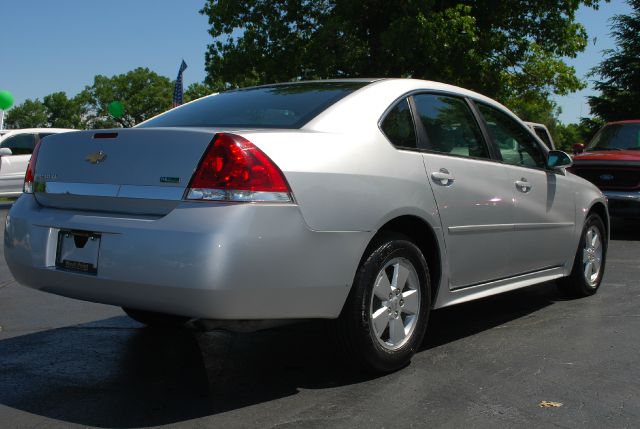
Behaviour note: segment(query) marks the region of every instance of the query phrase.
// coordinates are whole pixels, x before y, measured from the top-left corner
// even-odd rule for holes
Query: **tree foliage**
[[[300,79],[354,77],[412,77],[442,81],[473,89],[497,99],[508,100],[528,92],[537,92],[545,97],[551,93],[564,94],[580,89],[582,85],[574,70],[562,61],[563,56],[573,57],[586,46],[587,36],[583,26],[575,22],[575,12],[581,4],[596,8],[600,0],[535,1],[470,0],[464,1],[438,0],[371,0],[363,2],[351,0],[208,0],[201,12],[209,17],[210,33],[214,40],[206,53],[207,83],[223,82],[232,86],[240,86]]]
[[[130,127],[164,111],[171,107],[173,84],[169,78],[157,74],[147,68],[137,68],[126,73],[110,77],[99,75],[95,76],[93,84],[87,87],[77,96],[88,110],[85,118],[86,128],[92,128]],[[108,109],[109,104],[116,99],[124,104],[124,115],[119,118],[115,118],[110,115]]]
[[[78,97],[70,98],[63,92],[57,92],[52,94],[45,96],[41,102],[39,99],[32,100],[28,99],[20,105],[15,107],[8,111],[6,123],[7,128],[36,128],[43,127],[66,128],[84,128],[84,120],[85,108]]]
[[[5,120],[5,126],[10,129],[23,128],[36,128],[48,126],[48,119],[47,110],[43,103],[38,99],[33,100],[29,99],[19,105],[14,107],[8,111]]]
[[[215,93],[220,92],[226,89],[223,85],[211,85],[204,83],[192,83],[184,92],[184,101],[187,102]]]
[[[47,126],[58,128],[70,128],[77,129],[83,127],[84,120],[84,116],[86,112],[86,108],[78,97],[70,98],[63,92],[57,92],[52,94],[45,96],[43,100],[43,104],[47,113]]]
[[[605,58],[599,65],[592,70],[592,75],[598,76],[602,79],[595,82],[594,87],[601,95],[588,98],[591,112],[606,121],[610,121],[640,118],[640,0],[627,0],[633,10],[630,15],[618,15],[613,18],[612,34],[616,41],[616,47],[604,51]]]
[[[5,121],[7,128],[48,127],[81,129],[96,128],[129,127],[171,108],[174,83],[169,79],[145,68],[138,68],[129,72],[111,77],[100,75],[95,76],[93,84],[86,86],[84,90],[71,99],[63,92],[57,92],[46,96],[41,100],[29,100],[9,110]],[[185,93],[185,98],[189,100],[215,92],[215,88],[202,84],[192,84]],[[108,107],[110,103],[117,100],[124,104],[124,116],[115,118],[109,114]]]

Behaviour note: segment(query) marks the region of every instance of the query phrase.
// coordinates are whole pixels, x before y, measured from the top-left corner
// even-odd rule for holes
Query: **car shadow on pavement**
[[[554,282],[545,283],[467,303],[441,309],[432,312],[429,322],[428,331],[422,346],[421,350],[431,349],[490,329],[521,318],[538,311],[558,301],[567,300],[557,289]]]
[[[260,332],[239,334],[216,331],[204,334],[186,330],[157,330],[145,328],[126,317],[116,317],[86,324],[28,334],[0,341],[0,404],[40,416],[83,425],[126,428],[170,424],[264,403],[295,394],[301,389],[324,389],[369,381],[376,377],[353,371],[342,361],[325,322],[308,322]],[[430,328],[420,354],[439,346],[519,318],[552,304],[559,297],[552,283],[434,312]]]
[[[640,219],[631,219],[611,218],[610,224],[611,240],[634,241],[640,241]]]

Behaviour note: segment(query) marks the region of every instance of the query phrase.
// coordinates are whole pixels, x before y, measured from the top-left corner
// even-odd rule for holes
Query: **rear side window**
[[[411,148],[415,149],[417,147],[416,140],[416,134],[410,106],[406,98],[395,105],[387,114],[381,124],[381,129],[394,146],[404,148]]]
[[[19,135],[10,136],[5,138],[0,145],[0,147],[5,148],[11,149],[13,155],[29,155],[33,152],[36,141],[36,136],[33,134],[17,134]]]
[[[497,145],[504,162],[509,164],[529,167],[544,168],[545,164],[545,157],[540,147],[534,138],[519,124],[513,119],[505,113],[484,104],[478,103],[478,107],[484,118],[487,124],[487,127],[494,141]]]
[[[489,158],[488,150],[482,137],[480,129],[467,103],[461,99],[448,96],[433,94],[420,94],[414,96],[417,111],[428,138],[427,149],[433,151],[453,155],[482,158]]]
[[[350,81],[348,82],[318,82],[283,84],[230,91],[201,99],[169,111],[140,125],[140,127],[234,127],[259,128],[299,128],[340,99],[363,87],[370,82]]]

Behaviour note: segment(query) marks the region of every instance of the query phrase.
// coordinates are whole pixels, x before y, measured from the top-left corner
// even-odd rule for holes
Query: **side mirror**
[[[10,148],[6,148],[6,147],[4,148],[0,148],[0,157],[3,156],[7,156],[12,155],[12,152]]]
[[[548,153],[546,165],[548,169],[557,169],[571,167],[573,163],[571,157],[566,153],[561,151],[553,150]]]
[[[583,143],[577,143],[573,145],[573,154],[579,154],[583,152],[584,152],[585,146]]]

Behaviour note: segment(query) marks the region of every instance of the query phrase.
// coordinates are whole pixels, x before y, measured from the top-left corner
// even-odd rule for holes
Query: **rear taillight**
[[[40,139],[35,146],[26,171],[24,183],[23,188],[23,193],[33,193],[34,189],[35,169],[39,150],[42,143],[42,139]]]
[[[291,191],[282,172],[269,157],[249,141],[237,135],[225,133],[219,133],[214,138],[200,162],[190,182],[185,198],[191,200],[235,201],[250,202],[292,202]]]

